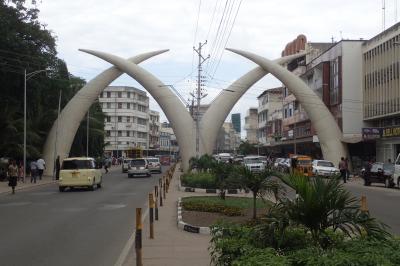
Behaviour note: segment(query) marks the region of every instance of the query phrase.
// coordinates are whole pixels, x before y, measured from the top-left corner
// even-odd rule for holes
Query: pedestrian
[[[31,175],[31,179],[30,182],[36,183],[37,177],[37,173],[38,169],[37,168],[37,164],[35,160],[32,160],[30,164]]]
[[[45,165],[45,161],[41,158],[39,158],[36,163],[37,165],[38,172],[39,178],[39,180],[42,180],[43,172],[46,167]]]
[[[339,163],[339,168],[341,176],[341,179],[342,177],[344,183],[346,183],[346,177],[347,173],[346,164],[344,157],[341,157],[341,161]]]
[[[9,184],[8,184],[12,189],[12,194],[15,194],[15,188],[17,185],[18,171],[18,167],[15,160],[12,160],[11,163],[8,168]]]
[[[346,180],[349,180],[350,178],[349,162],[349,161],[347,157],[345,157],[345,161],[346,175]]]
[[[104,168],[107,174],[108,172],[108,159],[105,159],[104,164]]]
[[[55,176],[56,180],[59,180],[60,166],[60,156],[57,156],[55,164],[56,178]]]
[[[24,182],[25,182],[24,177],[24,169],[25,171],[23,163],[24,162],[20,162],[18,168],[18,180]]]

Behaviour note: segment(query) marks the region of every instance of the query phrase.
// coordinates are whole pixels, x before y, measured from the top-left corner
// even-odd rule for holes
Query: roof
[[[258,99],[265,95],[266,94],[271,94],[269,93],[277,94],[281,94],[282,92],[283,87],[275,87],[277,88],[273,88],[265,90],[256,98]]]

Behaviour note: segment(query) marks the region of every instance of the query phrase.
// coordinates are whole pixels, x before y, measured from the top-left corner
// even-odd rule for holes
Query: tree
[[[241,142],[238,149],[240,154],[244,155],[245,156],[251,154],[256,154],[257,152],[257,148],[255,144],[252,144],[247,141],[241,141]]]
[[[200,158],[193,157],[189,160],[190,168],[191,169],[195,169],[200,172],[208,171],[208,170],[213,168],[216,162],[216,160],[211,156],[207,154],[205,154],[200,157]]]
[[[365,234],[372,237],[384,238],[390,235],[386,230],[387,226],[361,211],[357,199],[351,196],[349,192],[341,185],[339,180],[335,179],[331,179],[325,180],[319,177],[310,179],[301,175],[290,175],[285,177],[285,182],[297,192],[297,198],[293,200],[287,199],[282,199],[272,210],[269,216],[285,217],[293,224],[300,225],[307,229],[311,234],[313,241],[322,247],[326,247],[326,242],[329,237],[326,232],[329,227],[335,231],[341,231],[350,237]]]
[[[280,183],[275,180],[270,180],[274,173],[270,169],[266,169],[266,170],[260,173],[254,173],[250,171],[247,167],[240,166],[239,168],[240,182],[241,186],[245,189],[251,190],[253,197],[253,219],[257,219],[257,208],[256,203],[258,198],[264,199],[268,194],[273,194],[276,200],[278,200],[280,194],[284,189]]]
[[[220,162],[216,162],[213,167],[212,171],[216,178],[216,180],[217,186],[220,192],[220,195],[221,199],[225,200],[226,190],[234,186],[235,184],[234,180],[235,180],[234,176],[236,176],[231,173],[235,172],[235,167],[231,164]]]

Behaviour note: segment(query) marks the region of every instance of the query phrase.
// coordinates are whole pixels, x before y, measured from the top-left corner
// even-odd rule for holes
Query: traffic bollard
[[[154,195],[155,203],[155,220],[157,221],[159,220],[158,215],[158,186],[155,186],[155,197]]]
[[[166,186],[164,181],[163,188],[163,197],[165,201],[166,198]]]
[[[360,208],[361,212],[368,212],[367,202],[366,200],[366,196],[363,195],[361,198],[361,206]]]
[[[154,239],[154,206],[153,193],[149,193],[149,204],[150,208],[149,213],[150,231],[150,239]]]
[[[161,183],[159,195],[160,206],[163,206],[163,202],[162,191],[163,188],[162,183]]]
[[[141,208],[136,208],[136,228],[135,241],[136,261],[136,266],[142,266],[142,222],[141,223],[142,217]]]

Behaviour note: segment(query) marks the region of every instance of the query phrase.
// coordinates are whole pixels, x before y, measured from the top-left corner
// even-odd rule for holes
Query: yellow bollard
[[[150,209],[149,212],[150,218],[149,216],[150,228],[150,239],[154,239],[154,206],[153,193],[149,193],[149,205]]]
[[[366,196],[363,195],[361,198],[361,205],[360,210],[363,212],[368,212],[368,210]]]
[[[142,266],[142,224],[141,220],[142,220],[141,208],[136,208],[136,228],[135,241],[136,261],[136,265],[138,266]]]
[[[155,200],[155,219],[156,221],[160,220],[158,218],[158,186],[155,186],[155,192],[154,196]]]

